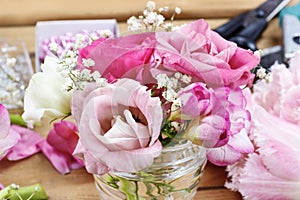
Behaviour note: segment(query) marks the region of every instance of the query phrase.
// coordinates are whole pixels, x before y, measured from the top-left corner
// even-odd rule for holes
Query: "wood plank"
[[[242,198],[240,194],[236,192],[234,192],[224,188],[212,188],[210,189],[198,190],[198,191],[195,197],[195,200],[241,200]]]
[[[104,2],[97,0],[82,1],[76,0],[28,0],[24,1],[16,0],[2,0],[0,10],[0,25],[34,25],[37,21],[42,20],[74,19],[106,19],[115,18],[120,21],[124,21],[131,16],[140,14],[145,5],[148,0],[125,0],[127,1],[112,0]],[[253,0],[249,1],[233,0],[228,1],[216,0],[156,0],[158,7],[167,5],[173,9],[177,6],[182,9],[182,13],[178,17],[183,19],[212,18],[231,17],[254,8],[261,4],[265,0]]]
[[[69,174],[63,175],[58,173],[44,156],[43,154],[39,153],[35,155],[23,160],[15,162],[11,161],[3,160],[0,163],[0,182],[5,185],[13,183],[19,184],[21,186],[25,186],[37,183],[40,183],[44,188],[50,200],[86,200],[99,199],[98,192],[95,187],[93,177],[84,170],[86,169],[74,170]],[[209,164],[206,169],[195,200],[206,199],[227,200],[225,199],[236,200],[240,199],[240,195],[236,192],[232,192],[223,187],[224,177],[225,173],[224,168],[220,168]]]

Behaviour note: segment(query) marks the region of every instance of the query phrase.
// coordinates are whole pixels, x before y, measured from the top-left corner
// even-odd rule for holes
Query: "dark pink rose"
[[[132,78],[136,80],[140,80],[142,83],[143,76],[148,76],[142,73],[148,73],[148,67],[146,67],[151,61],[156,42],[155,37],[155,33],[144,33],[140,34],[135,34],[117,38],[115,39],[108,39],[95,42],[91,45],[84,48],[79,52],[79,68],[83,70],[82,59],[92,58],[95,62],[95,66],[88,68],[94,71],[98,71],[106,78],[111,78],[111,76],[115,78],[121,78],[123,77]]]

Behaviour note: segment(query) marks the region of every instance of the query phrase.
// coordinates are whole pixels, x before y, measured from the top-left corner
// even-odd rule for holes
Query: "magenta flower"
[[[47,140],[43,142],[39,145],[41,149],[44,154],[51,162],[56,169],[62,174],[69,173],[72,169],[76,169],[83,168],[84,164],[82,160],[72,155],[75,148],[78,142],[77,128],[75,124],[71,122],[66,121],[62,121],[58,123],[55,123],[53,128],[50,131],[47,137]]]
[[[162,122],[163,116],[160,100],[156,97],[151,97],[150,91],[147,91],[147,87],[141,85],[136,81],[129,79],[119,79],[116,83],[108,85],[104,87],[95,87],[91,84],[82,91],[75,91],[73,95],[72,106],[73,115],[78,125],[79,133],[79,143],[74,153],[83,155],[87,169],[90,173],[97,174],[103,174],[109,171],[118,171],[135,172],[151,165],[154,158],[160,154],[162,147],[158,139]]]

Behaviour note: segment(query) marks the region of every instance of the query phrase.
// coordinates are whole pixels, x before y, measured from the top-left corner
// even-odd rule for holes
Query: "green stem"
[[[26,127],[26,123],[20,115],[16,114],[10,114],[10,118],[11,124],[13,124]]]
[[[126,199],[129,200],[137,200],[139,199],[137,193],[137,185],[136,187],[137,182],[135,185],[129,183],[131,182],[123,178],[119,177],[120,183],[121,183],[120,186],[120,191],[121,191],[126,195]],[[136,182],[135,180],[134,182]]]

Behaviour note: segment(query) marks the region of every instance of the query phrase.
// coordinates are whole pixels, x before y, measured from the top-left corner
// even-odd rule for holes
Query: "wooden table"
[[[75,19],[89,19],[116,18],[119,22],[121,32],[126,30],[125,19],[132,15],[137,15],[144,7],[146,0],[129,0],[123,1],[111,0],[107,3],[102,3],[97,0],[84,1],[64,0],[28,0],[24,1],[14,0],[2,0],[0,8],[0,38],[5,37],[24,40],[32,58],[34,58],[34,26],[37,21],[42,20]],[[16,162],[12,162],[5,160],[0,161],[0,182],[5,185],[15,183],[24,186],[39,183],[44,187],[50,200],[80,200],[99,199],[98,193],[94,184],[93,177],[84,170],[86,169],[75,170],[66,175],[60,175],[43,155],[40,153],[29,158]],[[229,18],[247,10],[252,9],[264,1],[262,0],[250,0],[246,1],[234,0],[176,0],[169,0],[163,1],[157,0],[158,4],[173,7],[178,6],[182,8],[183,14],[179,16],[179,23],[185,23],[198,18],[205,18],[212,28],[216,27],[226,22]],[[224,187],[226,176],[225,168],[208,164],[206,168],[199,188],[195,199],[218,200],[237,200],[241,199],[239,193],[230,191]],[[281,31],[278,25],[278,21],[275,18],[269,25],[258,42],[258,47],[263,48],[281,44]]]

